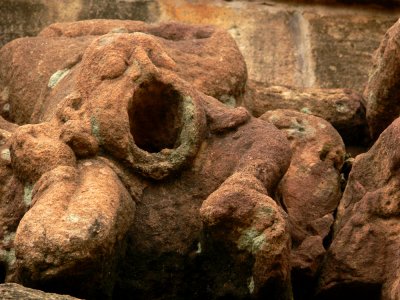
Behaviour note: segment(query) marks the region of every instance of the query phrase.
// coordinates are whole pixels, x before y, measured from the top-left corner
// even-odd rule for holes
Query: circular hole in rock
[[[164,149],[172,149],[179,146],[179,137],[182,127],[182,96],[171,85],[156,81],[142,83],[135,92],[128,108],[130,127],[130,131],[136,145],[140,148],[148,152],[153,153],[159,152]]]

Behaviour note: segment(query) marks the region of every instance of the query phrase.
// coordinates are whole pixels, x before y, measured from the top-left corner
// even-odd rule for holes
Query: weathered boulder
[[[211,27],[199,27],[176,24],[148,25],[140,22],[106,21],[97,20],[64,25],[56,24],[43,31],[40,37],[26,40],[28,44],[45,40],[60,41],[90,40],[76,64],[68,71],[58,72],[30,87],[29,79],[43,62],[36,58],[32,73],[13,78],[1,73],[11,94],[13,82],[17,80],[26,82],[26,95],[33,89],[45,89],[30,117],[20,122],[37,122],[18,127],[10,139],[11,173],[23,184],[33,186],[31,207],[20,221],[15,238],[16,267],[6,274],[8,279],[30,286],[91,299],[106,298],[180,298],[215,299],[222,295],[238,294],[249,298],[253,291],[267,293],[276,278],[283,288],[290,291],[288,264],[289,238],[284,213],[266,194],[274,195],[275,188],[289,166],[291,151],[284,135],[271,124],[252,118],[244,108],[229,108],[203,92],[222,98],[239,96],[246,77],[245,66],[236,46],[226,33]],[[246,174],[251,182],[259,186],[259,205],[271,209],[273,215],[259,215],[261,229],[270,237],[277,240],[275,250],[257,252],[253,271],[241,277],[237,287],[229,285],[230,277],[218,278],[218,269],[209,267],[210,259],[221,259],[226,255],[214,256],[207,250],[208,240],[199,211],[203,202],[227,180],[236,173]],[[10,112],[32,104],[9,98]],[[281,271],[274,272],[275,264],[263,265],[270,258],[282,261]],[[9,70],[13,70],[13,60],[4,62]],[[23,60],[15,60],[16,69],[23,67]],[[241,257],[233,256],[238,266],[242,266]],[[275,219],[279,224],[277,233],[271,223]],[[22,39],[17,46],[27,52]],[[243,187],[245,193],[253,193],[251,187]],[[243,216],[250,218],[256,212],[250,211]],[[248,287],[251,275],[254,282]]]
[[[42,291],[28,288],[22,286],[14,283],[8,283],[4,284],[0,284],[0,295],[1,299],[6,300],[17,300],[21,299],[30,300],[77,300],[79,299],[66,295],[62,295],[51,293],[46,293]]]
[[[136,33],[136,38],[141,39],[143,43],[151,43],[142,51],[155,51],[149,54],[156,66],[168,62],[168,67],[201,91],[224,102],[228,102],[234,105],[237,99],[242,97],[247,76],[246,65],[234,41],[226,31],[220,30],[212,26],[196,26],[173,23],[167,23],[151,25],[136,21],[104,20],[94,20],[78,22],[53,24],[43,30],[38,37],[18,39],[4,46],[0,52],[0,60],[5,62],[0,69],[0,106],[3,110],[0,114],[20,124],[44,121],[47,114],[54,114],[57,104],[62,98],[71,93],[71,87],[59,84],[65,76],[76,77],[76,66],[81,61],[83,53],[89,44],[98,36],[114,32],[114,37],[121,33]],[[126,63],[117,57],[114,51],[112,56],[102,57],[98,79],[103,76],[111,78],[126,69]],[[28,73],[34,79],[29,82],[23,82]],[[107,36],[101,42],[107,44]],[[97,73],[88,76],[95,78]],[[61,99],[54,100],[57,94]],[[155,53],[164,53],[160,57]],[[24,105],[28,100],[31,105]],[[164,49],[161,52],[154,49]],[[58,90],[64,90],[64,95]],[[230,63],[235,60],[235,64]]]
[[[61,140],[59,140],[60,130],[55,130],[51,124],[45,123],[38,125],[24,125],[15,130],[10,147],[10,155],[14,173],[23,181],[31,184],[36,182],[44,174],[60,165],[74,167],[76,166],[76,158],[74,153],[70,147]]]
[[[53,24],[44,29],[38,36],[43,37],[73,37],[103,35],[112,32],[123,32],[130,33],[141,32],[152,36],[152,40],[146,41],[152,43],[152,47],[163,49],[164,57],[151,57],[153,53],[148,53],[156,66],[164,64],[160,60],[169,60],[168,68],[174,71],[182,78],[192,84],[197,89],[224,102],[235,104],[237,98],[241,98],[247,78],[247,72],[244,60],[233,38],[225,31],[213,26],[197,26],[171,22],[156,24],[148,24],[137,21],[105,20],[90,20],[77,22]],[[111,62],[106,57],[102,63],[106,64]]]
[[[400,133],[400,119],[396,119],[380,136],[376,142],[368,152],[356,157],[344,194],[338,209],[333,240],[328,252],[322,271],[319,284],[321,299],[332,299],[328,297],[340,297],[344,295],[357,295],[358,299],[382,299],[387,300],[397,299],[398,293],[398,275],[400,240],[398,235],[400,207],[399,203],[400,183],[398,177],[400,162],[398,149]]]
[[[30,199],[29,195],[32,187],[28,184],[24,186],[13,173],[11,162],[10,146],[12,133],[17,127],[16,125],[8,122],[0,116],[0,281],[4,282],[7,273],[11,273],[15,266],[15,254],[13,242],[18,223],[29,207],[30,203]]]
[[[216,257],[220,257],[231,262],[231,271],[229,275],[221,264],[215,264],[216,280],[220,285],[216,290],[217,295],[234,297],[238,299],[243,299],[249,294],[257,299],[265,297],[269,299],[292,299],[292,294],[290,278],[290,235],[286,213],[274,200],[269,197],[268,193],[261,183],[253,176],[244,172],[236,172],[203,202],[200,212],[207,236],[203,249]],[[227,287],[227,282],[229,282],[230,293],[226,295]]]
[[[248,82],[243,104],[254,116],[258,117],[268,111],[278,109],[289,109],[320,117],[331,123],[341,135],[346,144],[360,145],[366,145],[369,140],[369,137],[362,96],[355,92],[348,89],[330,89],[308,88],[299,88],[279,86],[268,86],[259,82],[250,81]]]
[[[132,224],[134,213],[134,203],[114,172],[103,163],[96,161],[84,160],[76,168],[68,166],[62,164],[45,173],[35,184],[32,194],[32,207],[24,216],[20,222],[15,236],[14,245],[16,250],[17,266],[16,280],[28,285],[55,291],[61,285],[63,290],[76,295],[85,295],[92,298],[102,297],[111,291],[113,286],[117,258],[123,248],[122,243],[127,229]]]
[[[312,284],[316,281],[316,276],[325,253],[325,240],[327,239],[334,220],[334,213],[341,197],[341,179],[340,175],[345,153],[344,145],[340,136],[328,122],[318,117],[291,110],[275,110],[264,113],[260,119],[270,122],[285,133],[291,144],[293,155],[290,166],[278,187],[278,199],[287,212],[289,217],[291,227],[292,249],[291,254],[292,276],[295,297],[308,300],[311,296]]]
[[[83,52],[92,38],[91,37],[73,40],[66,38],[53,39],[31,38],[23,38],[15,40],[1,48],[0,55],[0,61],[4,62],[0,68],[0,114],[10,120],[18,124],[23,124],[30,123],[32,114],[36,111],[42,109],[41,104],[46,97],[51,97],[51,92],[57,81],[67,74],[66,72],[80,61]],[[29,82],[25,81],[26,76],[31,76]]]
[[[400,89],[399,85],[400,79],[400,62],[399,64],[400,49],[398,43],[400,36],[400,21],[397,21],[386,33],[378,49],[376,50],[373,61],[373,67],[364,93],[366,101],[367,115],[368,123],[372,137],[376,139],[379,135],[393,120],[397,118],[400,112],[399,96],[398,96]]]

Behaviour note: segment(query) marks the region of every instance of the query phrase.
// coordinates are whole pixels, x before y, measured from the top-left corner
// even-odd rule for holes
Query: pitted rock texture
[[[345,153],[344,145],[340,136],[328,122],[318,117],[291,110],[274,110],[265,113],[259,118],[270,122],[283,131],[290,142],[293,153],[290,167],[281,181],[278,188],[278,198],[289,215],[292,241],[291,261],[293,285],[295,289],[295,296],[308,298],[312,297],[312,284],[315,280],[325,253],[325,240],[327,239],[334,220],[334,212],[341,197],[341,178],[340,174],[344,159]]]
[[[242,96],[247,78],[246,65],[234,41],[227,32],[211,26],[196,26],[173,23],[166,23],[158,25],[150,25],[137,21],[103,20],[94,20],[71,23],[51,25],[43,30],[38,37],[15,40],[1,49],[0,60],[6,62],[0,69],[0,108],[3,108],[3,116],[19,124],[47,121],[46,116],[54,114],[57,104],[66,96],[71,93],[72,87],[66,85],[71,81],[63,81],[62,78],[76,76],[83,53],[90,43],[96,39],[101,47],[112,53],[98,61],[99,57],[93,57],[98,68],[95,73],[85,74],[85,80],[98,80],[119,75],[127,69],[127,62],[117,56],[125,56],[122,49],[118,49],[117,44],[110,41],[124,33],[133,33],[139,43],[149,44],[142,51],[147,52],[156,67],[163,66],[172,70],[199,90],[224,102],[228,102],[234,105]],[[26,84],[23,80],[29,73],[34,80]],[[109,37],[97,38],[110,32]],[[25,101],[30,101],[30,105],[24,105]]]
[[[29,207],[31,186],[28,184],[24,187],[13,173],[11,162],[11,154],[10,150],[12,133],[18,126],[7,121],[0,117],[0,238],[1,242],[0,251],[0,280],[3,282],[6,278],[6,273],[12,273],[15,266],[15,252],[13,242],[16,230],[19,222]]]
[[[398,42],[400,38],[400,21],[397,21],[386,33],[379,47],[376,51],[374,57],[373,64],[368,83],[364,92],[366,103],[368,123],[372,137],[376,140],[381,132],[397,118],[400,112],[399,96],[400,68],[400,64],[398,60],[399,56],[399,51]]]
[[[33,38],[22,38],[14,41],[1,48],[0,55],[0,61],[9,63],[4,63],[0,69],[0,114],[4,117],[18,124],[25,124],[31,122],[31,117],[35,110],[40,110],[41,100],[51,93],[52,89],[56,82],[56,75],[50,80],[53,74],[58,73],[58,79],[62,75],[79,62],[83,51],[91,39],[89,38],[72,41],[70,39],[62,38],[56,40]],[[31,80],[28,82],[23,81],[26,76],[30,76]]]
[[[45,289],[52,289],[61,285],[63,290],[76,295],[87,295],[92,298],[108,296],[115,280],[116,259],[120,254],[127,227],[132,224],[135,206],[130,196],[113,171],[105,165],[95,161],[84,160],[75,168],[61,164],[44,174],[35,184],[32,193],[32,207],[24,216],[19,223],[14,240],[14,246],[16,250],[17,280],[27,285]]]
[[[0,12],[0,46],[19,37],[36,35],[45,27],[55,22],[71,22],[88,19],[115,19],[138,20],[149,22],[178,21],[193,24],[216,25],[228,31],[233,36],[245,58],[248,68],[250,78],[272,85],[288,85],[302,87],[351,88],[359,92],[364,89],[368,74],[370,58],[387,28],[398,19],[399,9],[396,5],[386,9],[381,6],[391,0],[380,1],[360,0],[306,0],[232,1],[210,0],[106,0],[99,1],[79,0],[58,1],[39,0],[3,0]]]
[[[220,280],[225,274],[226,270],[221,270],[219,265],[214,266],[217,270],[217,282],[222,285],[215,292],[221,296],[232,296],[242,299],[250,292],[253,297],[260,298],[267,297],[271,299],[292,299],[292,290],[290,282],[290,241],[289,224],[286,214],[280,206],[270,197],[265,189],[256,178],[243,172],[237,172],[227,180],[203,202],[200,213],[205,226],[207,237],[203,250],[214,256],[220,256],[232,261],[233,269],[228,276],[232,291],[239,290],[235,293],[224,294],[226,282]],[[247,285],[243,287],[247,280]],[[241,287],[242,291],[237,287]]]
[[[286,170],[290,159],[291,151],[283,136],[270,124],[257,120],[251,120],[236,129],[214,132],[205,140],[190,168],[175,176],[161,182],[141,181],[131,175],[119,175],[136,193],[140,193],[140,201],[137,206],[136,219],[129,237],[130,241],[126,260],[132,263],[122,265],[121,287],[117,295],[121,297],[133,290],[139,297],[167,298],[174,294],[180,299],[191,297],[198,299],[216,299],[236,294],[246,298],[250,296],[252,291],[248,286],[252,271],[246,272],[235,278],[230,269],[231,261],[226,259],[226,252],[215,252],[209,237],[203,233],[199,210],[204,200],[235,173],[246,174],[272,194],[279,180]],[[233,256],[239,275],[243,270],[242,258]],[[258,283],[257,288],[265,287],[269,278],[264,278]],[[221,261],[219,267],[213,268],[214,261]],[[243,187],[246,194],[252,187]],[[182,280],[188,285],[181,285]],[[248,215],[249,221],[251,216],[250,211]],[[224,276],[219,275],[223,270]],[[283,240],[286,233],[282,233]],[[278,247],[285,247],[279,243]],[[209,197],[215,198],[217,194]],[[233,280],[238,284],[232,284]]]
[[[362,96],[355,92],[349,89],[327,89],[309,88],[305,89],[280,86],[268,86],[259,82],[250,81],[248,82],[243,104],[254,116],[258,117],[268,111],[278,109],[289,109],[320,117],[331,123],[341,135],[346,144],[359,145],[367,145],[369,141],[369,136]]]
[[[233,38],[225,31],[213,26],[197,26],[175,23],[148,24],[136,21],[103,20],[99,21],[91,20],[79,22],[54,24],[43,30],[38,36],[45,37],[73,37],[102,35],[112,32],[125,32],[129,33],[140,32],[153,36],[152,47],[161,48],[166,52],[162,57],[152,57],[153,63],[157,66],[164,64],[159,60],[169,60],[169,68],[175,72],[186,81],[193,84],[195,88],[206,94],[218,99],[223,102],[228,102],[234,106],[237,98],[241,98],[247,78],[247,72],[244,60]]]
[[[9,249],[16,255],[12,263],[5,258],[2,262],[7,281],[16,281],[28,286],[90,299],[124,298],[134,296],[138,298],[178,298],[216,299],[222,296],[239,295],[246,298],[254,294],[266,293],[272,288],[270,283],[279,280],[281,288],[290,293],[288,254],[290,242],[285,213],[267,195],[274,195],[276,187],[290,164],[291,150],[285,136],[271,124],[251,117],[244,108],[230,108],[204,92],[217,96],[222,93],[234,97],[239,95],[246,79],[245,66],[236,46],[226,33],[211,27],[197,27],[178,24],[148,25],[140,22],[106,21],[98,20],[65,25],[56,24],[43,31],[40,37],[18,40],[2,49],[4,57],[25,51],[36,41],[41,51],[31,54],[31,73],[13,72],[24,67],[21,59],[7,60],[0,82],[6,82],[9,95],[15,94],[14,87],[18,81],[29,82],[29,78],[42,68],[43,72],[33,84],[24,86],[20,100],[38,90],[42,91],[31,114],[28,109],[33,103],[8,99],[10,107],[8,118],[13,120],[13,112],[26,111],[19,123],[30,123],[14,129],[7,141],[10,157],[4,178],[16,181],[24,190],[28,210],[19,222],[15,235],[11,235]],[[272,214],[260,215],[260,230],[277,241],[270,251],[266,244],[253,254],[241,250],[255,259],[254,267],[244,276],[238,278],[239,285],[230,285],[231,276],[218,278],[218,269],[209,268],[210,258],[227,262],[221,268],[230,269],[224,253],[216,252],[220,256],[209,256],[214,251],[207,248],[209,238],[204,232],[200,209],[204,201],[226,181],[235,182],[235,174],[241,174],[258,187],[259,202],[248,199],[249,203],[264,206]],[[65,61],[51,60],[54,49],[47,52],[43,42],[48,40],[55,44],[58,39],[64,47],[69,39],[73,47],[78,40],[86,43],[79,51],[79,58],[70,70],[65,71]],[[239,228],[243,218],[250,218],[258,212],[250,210],[237,220]],[[238,267],[242,266],[241,257],[233,255]],[[243,192],[252,194],[252,188],[243,186]],[[217,191],[211,198],[218,202],[219,195]],[[278,264],[263,264],[273,258]],[[51,67],[41,66],[50,60]],[[212,78],[225,81],[221,85]],[[53,69],[58,70],[53,74],[47,70]],[[236,64],[230,69],[232,59]]]
[[[339,205],[332,244],[329,249],[319,282],[322,299],[334,299],[331,297],[343,297],[347,295],[355,295],[357,300],[361,298],[391,300],[397,299],[399,294],[399,276],[398,272],[400,241],[398,236],[399,218],[399,182],[398,178],[399,162],[398,148],[400,135],[400,119],[396,119],[381,135],[369,151],[356,157],[345,192]]]
[[[0,281],[20,283],[32,288],[88,299],[294,299],[298,300],[357,299],[397,300],[400,294],[398,224],[398,150],[400,124],[398,118],[386,129],[367,153],[348,159],[340,133],[347,143],[365,146],[368,142],[362,96],[346,89],[303,89],[250,83],[245,97],[246,67],[236,45],[226,32],[211,26],[197,26],[174,23],[148,24],[136,21],[94,20],[48,26],[38,37],[15,40],[0,50]],[[294,13],[293,29],[311,15]],[[369,89],[376,75],[385,75],[383,70],[372,74]],[[393,87],[397,78],[394,73],[388,77]],[[235,107],[241,103],[250,108]]]

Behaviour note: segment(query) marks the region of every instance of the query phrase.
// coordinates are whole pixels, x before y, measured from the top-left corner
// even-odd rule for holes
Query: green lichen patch
[[[32,197],[33,185],[31,184],[26,184],[24,187],[24,198],[23,196],[24,204],[28,207],[30,207],[32,203]]]
[[[113,28],[110,32],[111,33],[128,33],[128,30],[126,28],[122,27],[115,27],[117,28]]]
[[[222,95],[219,100],[226,105],[230,107],[236,107],[236,99],[232,96],[226,95]]]
[[[323,146],[321,150],[320,149],[319,154],[320,160],[324,161],[328,155],[329,153],[332,149],[332,145],[330,144],[323,144]]]
[[[0,250],[0,260],[6,263],[8,264],[6,265],[12,265],[14,264],[16,260],[15,251],[14,249],[9,249],[11,250]]]
[[[262,246],[266,241],[266,238],[263,232],[261,232],[255,229],[250,227],[243,230],[237,242],[237,246],[239,250],[245,250],[253,254],[254,254],[259,251]]]
[[[11,104],[7,103],[5,104],[4,104],[2,109],[4,113],[5,112],[9,112],[10,110],[10,105]]]
[[[13,231],[12,233],[6,234],[3,239],[3,243],[6,244],[8,244],[13,241],[15,237],[15,233]]]
[[[9,162],[11,161],[11,159],[10,150],[8,149],[4,149],[2,150],[0,155],[2,160]]]
[[[100,127],[99,123],[96,118],[96,117],[92,115],[90,118],[91,130],[92,134],[97,140],[100,145],[102,141],[102,139],[100,133]]]
[[[249,281],[248,284],[249,293],[252,294],[254,293],[255,285],[253,276],[251,277],[250,277],[248,281]]]
[[[72,214],[71,214],[67,216],[67,220],[72,223],[75,223],[79,221],[80,219],[80,217],[76,215]]]
[[[306,120],[298,118],[292,118],[290,125],[290,128],[286,129],[288,136],[297,137],[311,137],[315,135],[315,130]]]
[[[304,108],[301,108],[300,112],[307,114],[310,114],[311,116],[312,113],[310,109],[306,107],[302,107]]]
[[[339,102],[335,104],[336,110],[337,112],[341,113],[345,113],[349,112],[350,109],[349,108],[345,103],[341,103]]]
[[[2,102],[7,102],[9,98],[9,87],[5,87],[0,94],[0,95]]]
[[[197,247],[196,254],[201,254],[202,252],[202,246],[200,242],[198,242]]]
[[[69,74],[70,70],[68,69],[63,69],[55,72],[50,78],[48,83],[48,87],[50,88],[54,88],[63,78]]]
[[[182,106],[182,114],[184,127],[182,131],[179,138],[180,142],[179,151],[175,151],[171,153],[170,157],[170,161],[172,164],[177,166],[181,164],[189,157],[196,152],[198,140],[200,139],[197,124],[194,120],[196,115],[196,109],[192,99],[188,96],[183,97]]]
[[[270,219],[275,216],[275,211],[269,206],[267,206],[263,205],[258,208],[256,214],[257,219],[266,219],[264,218]]]

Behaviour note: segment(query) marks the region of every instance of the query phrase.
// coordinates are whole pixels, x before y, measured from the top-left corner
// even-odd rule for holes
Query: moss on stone
[[[259,251],[262,246],[266,241],[266,237],[265,237],[264,233],[259,231],[254,228],[250,227],[243,230],[237,242],[237,246],[239,250],[245,250],[253,254],[254,254]]]
[[[70,70],[68,69],[63,69],[55,72],[50,78],[48,83],[48,87],[50,88],[54,88],[63,78],[69,74]]]
[[[99,123],[96,118],[96,117],[92,115],[90,118],[91,130],[92,133],[94,137],[95,137],[99,144],[101,144],[102,140],[100,133],[100,127]]]
[[[23,196],[24,204],[28,207],[30,207],[32,203],[32,197],[33,185],[31,184],[26,184],[24,187],[24,198]]]
[[[304,108],[301,108],[300,112],[307,114],[310,114],[311,116],[312,113],[310,109],[306,107],[302,107]]]

